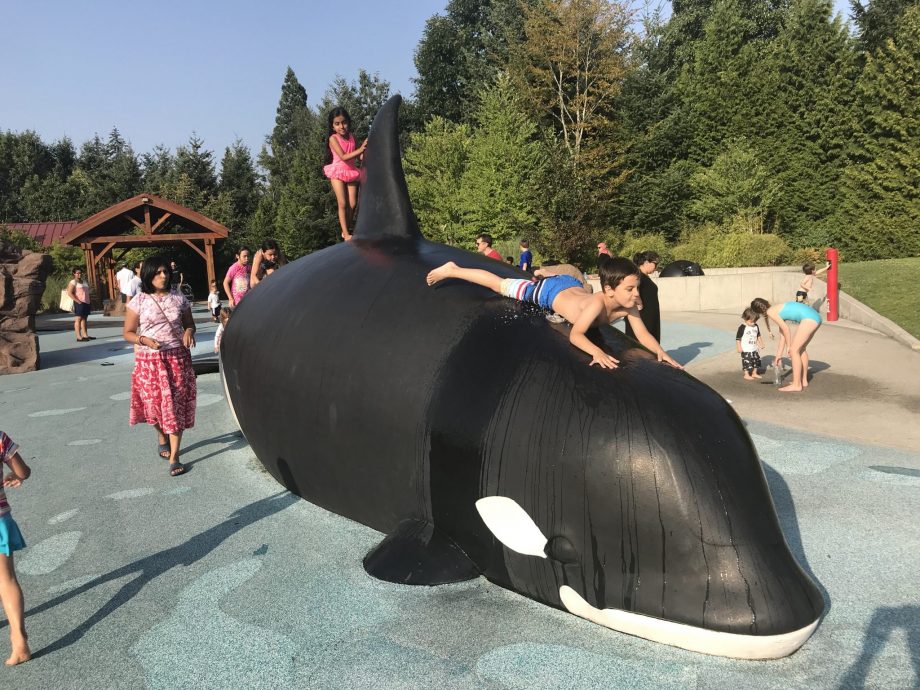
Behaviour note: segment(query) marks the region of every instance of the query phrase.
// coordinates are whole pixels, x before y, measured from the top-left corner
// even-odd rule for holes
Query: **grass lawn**
[[[839,279],[842,290],[896,323],[916,337],[920,338],[920,291],[917,286],[920,275],[920,258],[908,258],[849,263],[841,263],[839,269]]]

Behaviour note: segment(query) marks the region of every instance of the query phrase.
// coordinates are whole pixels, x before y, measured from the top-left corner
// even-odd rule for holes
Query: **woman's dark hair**
[[[598,268],[601,288],[608,287],[614,289],[627,277],[631,275],[641,277],[641,272],[635,263],[629,259],[624,257],[610,257],[609,259],[599,262]]]
[[[771,305],[765,298],[755,298],[750,305],[750,309],[759,316],[766,316],[767,311]],[[768,332],[772,335],[772,331],[769,318],[765,318],[765,323]]]
[[[764,298],[756,298],[750,303],[750,308],[756,313],[760,315],[765,315],[767,311],[770,307],[770,303]]]
[[[73,266],[72,269],[72,275],[75,275],[77,271],[83,272],[84,270],[82,267],[78,266]]]
[[[656,263],[660,262],[660,255],[656,252],[650,249],[649,251],[639,252],[633,256],[633,261],[637,266],[641,266],[644,262]]]
[[[142,292],[149,294],[155,293],[155,289],[152,282],[161,267],[167,271],[167,285],[170,284],[172,277],[172,270],[170,266],[170,261],[165,255],[155,255],[144,259],[140,276]]]
[[[236,251],[236,255],[238,256],[244,251],[250,252],[251,254],[251,251],[249,247],[245,245],[239,247]]]
[[[262,251],[273,250],[280,254],[281,251],[276,241],[272,239],[267,239],[262,242],[261,248]]]
[[[327,153],[325,163],[328,165],[333,161],[331,149],[328,144],[328,139],[334,134],[333,121],[336,117],[343,116],[350,129],[351,129],[351,118],[347,110],[342,107],[335,107],[329,112],[327,122],[327,146],[326,144]]]

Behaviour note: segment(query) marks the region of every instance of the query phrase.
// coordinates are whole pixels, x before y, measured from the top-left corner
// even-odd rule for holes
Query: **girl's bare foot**
[[[457,268],[457,265],[453,262],[448,262],[443,265],[429,272],[426,277],[426,281],[429,286],[431,286],[442,280],[449,278],[453,270]]]
[[[792,384],[788,385],[783,387],[779,389],[778,388],[779,392],[802,392],[803,389],[802,386],[795,386]]]
[[[752,378],[757,379],[761,379],[762,377],[762,376],[755,372],[752,374]]]
[[[744,380],[754,380],[754,377],[750,375],[746,374],[744,376]]]
[[[12,652],[9,658],[5,662],[6,665],[11,666],[23,663],[31,659],[31,651],[26,640],[24,640],[20,643],[14,644],[12,648]]]

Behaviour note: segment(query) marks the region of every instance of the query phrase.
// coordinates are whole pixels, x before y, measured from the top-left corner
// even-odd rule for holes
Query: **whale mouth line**
[[[716,631],[612,608],[598,609],[589,603],[569,586],[562,585],[559,592],[563,606],[571,613],[613,630],[692,651],[718,656],[741,659],[756,660],[778,659],[788,656],[797,650],[807,641],[818,625],[820,618],[799,630],[775,635],[747,635]]]

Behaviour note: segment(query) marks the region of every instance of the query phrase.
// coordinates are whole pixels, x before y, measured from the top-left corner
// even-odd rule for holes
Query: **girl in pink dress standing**
[[[347,241],[352,237],[350,227],[355,211],[359,184],[363,178],[363,171],[355,165],[355,161],[362,156],[367,146],[367,139],[358,148],[354,136],[350,133],[351,119],[345,108],[337,107],[330,112],[328,118],[328,147],[327,164],[323,169],[325,176],[329,178],[338,203],[338,215],[343,239]]]

